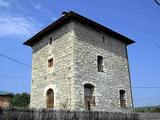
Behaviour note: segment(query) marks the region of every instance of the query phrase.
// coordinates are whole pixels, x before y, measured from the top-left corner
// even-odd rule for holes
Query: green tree
[[[152,112],[160,113],[160,107],[157,107],[153,109]]]
[[[11,100],[11,106],[14,107],[29,107],[30,99],[30,95],[27,93],[23,93],[21,94],[15,94]]]

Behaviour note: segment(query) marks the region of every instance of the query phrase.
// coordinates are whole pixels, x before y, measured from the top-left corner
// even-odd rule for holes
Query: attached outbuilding
[[[13,95],[12,93],[0,91],[0,107],[3,108],[11,106],[10,105],[11,97],[12,99]]]

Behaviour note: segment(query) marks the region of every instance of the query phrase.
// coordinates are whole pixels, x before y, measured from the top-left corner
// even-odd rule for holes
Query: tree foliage
[[[21,93],[23,94],[16,94],[12,97],[11,102],[11,106],[14,107],[28,107],[30,102],[30,94],[26,93]]]
[[[135,112],[145,112],[156,113],[160,113],[160,106],[156,106],[154,107],[147,107],[137,108],[136,107]]]

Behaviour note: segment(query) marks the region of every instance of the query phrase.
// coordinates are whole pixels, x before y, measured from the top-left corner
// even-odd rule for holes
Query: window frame
[[[120,89],[122,90],[119,90],[119,94],[120,106],[122,108],[126,108],[127,107],[126,100],[126,91],[124,89]]]
[[[54,93],[53,89],[49,88],[46,93],[46,108],[54,108]]]
[[[87,84],[84,84],[84,100],[85,110],[90,111],[93,105],[94,107],[96,104],[95,98],[94,93],[95,95],[94,91],[95,93],[95,86],[89,83],[85,83]],[[88,94],[89,92],[90,94],[91,95]]]
[[[98,57],[97,55],[97,68],[98,72],[104,72],[104,71],[103,68],[104,70],[103,65],[103,60],[104,58],[103,57],[99,55]]]
[[[53,58],[49,58],[51,59],[48,59],[48,68],[52,68],[53,66]]]
[[[49,44],[52,45],[53,40],[51,36],[49,39]]]
[[[102,42],[105,43],[106,41],[105,40],[105,36],[102,36]]]

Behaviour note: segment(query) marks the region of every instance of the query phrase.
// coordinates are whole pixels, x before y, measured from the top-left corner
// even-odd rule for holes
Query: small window
[[[121,90],[119,91],[120,97],[120,106],[124,108],[126,107],[125,92],[125,90]]]
[[[105,36],[102,36],[103,43],[105,43]]]
[[[101,56],[97,56],[97,64],[98,72],[103,72],[103,57]]]
[[[52,67],[53,65],[53,58],[52,58],[48,60],[48,68]]]
[[[50,37],[49,43],[51,46],[52,42],[52,37]]]

